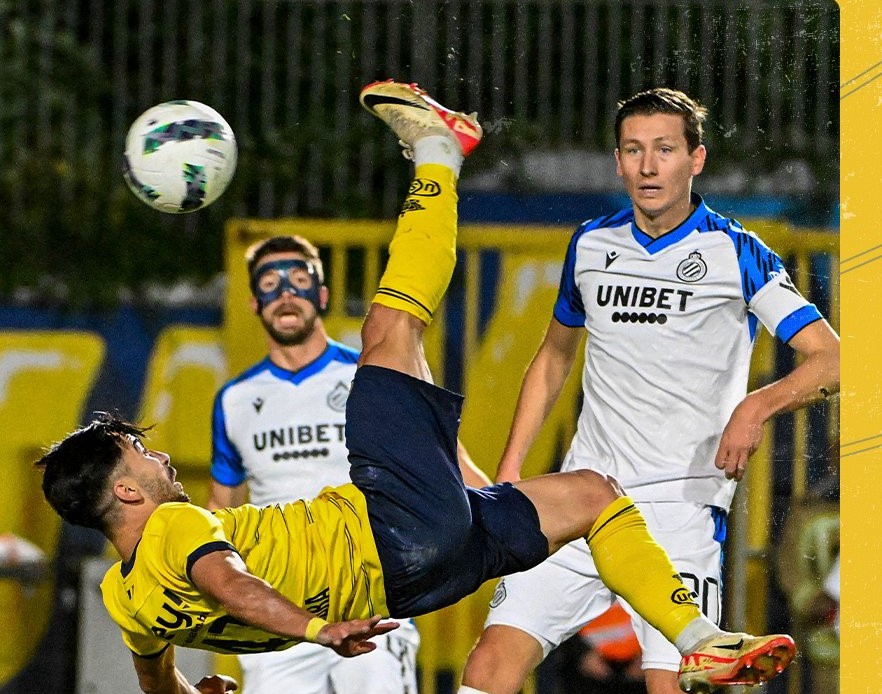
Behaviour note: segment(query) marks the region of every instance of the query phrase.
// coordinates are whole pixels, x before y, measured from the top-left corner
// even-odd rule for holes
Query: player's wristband
[[[313,617],[307,624],[304,637],[307,642],[315,643],[320,630],[329,623],[329,622],[319,617]]]

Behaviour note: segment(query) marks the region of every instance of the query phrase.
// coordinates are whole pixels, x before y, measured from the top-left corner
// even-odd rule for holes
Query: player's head
[[[631,115],[650,116],[656,114],[667,114],[681,117],[683,121],[683,132],[690,154],[703,143],[703,124],[707,116],[707,109],[680,90],[661,87],[644,91],[617,103],[618,109],[615,120],[615,130],[616,146],[621,147],[622,122]]]
[[[318,317],[327,307],[328,291],[324,284],[324,272],[318,251],[314,245],[301,236],[276,236],[252,245],[245,254],[252,297],[252,307],[259,316],[269,335],[278,343],[284,345],[300,344],[313,332]]]
[[[618,175],[622,177],[626,190],[633,204],[637,222],[648,233],[664,233],[684,221],[692,208],[691,179],[702,171],[707,151],[701,141],[705,109],[681,92],[664,88],[659,88],[640,93],[621,103],[616,119],[617,146],[615,153]]]
[[[141,440],[146,430],[108,413],[97,413],[92,422],[78,429],[53,446],[36,464],[44,472],[42,487],[46,499],[62,518],[72,524],[98,529],[106,533],[113,527],[124,503],[139,503],[147,496],[156,504],[168,501],[190,501],[180,485],[174,481],[175,471],[168,463],[168,456],[145,448]]]

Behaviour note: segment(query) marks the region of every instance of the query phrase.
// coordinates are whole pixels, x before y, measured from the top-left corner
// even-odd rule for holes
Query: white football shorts
[[[485,625],[503,625],[515,627],[533,636],[541,644],[545,657],[558,645],[576,633],[588,622],[606,611],[616,598],[600,580],[586,542],[580,539],[569,544],[533,569],[504,577],[496,588]],[[721,614],[721,548],[718,527],[710,506],[685,502],[646,502],[636,504],[646,519],[647,525],[657,542],[664,547],[687,586],[698,594],[698,602],[707,617],[719,625]],[[630,614],[642,651],[642,669],[679,670],[680,657],[677,649],[622,601],[623,606]],[[637,565],[632,569],[639,573],[642,569]]]
[[[278,694],[282,692],[296,692],[300,694],[404,694],[417,694],[416,655],[419,645],[419,635],[412,621],[404,620],[395,632],[374,638],[377,648],[370,653],[353,658],[343,658],[327,647],[309,643],[298,644],[284,651],[239,656],[243,679],[242,694]]]

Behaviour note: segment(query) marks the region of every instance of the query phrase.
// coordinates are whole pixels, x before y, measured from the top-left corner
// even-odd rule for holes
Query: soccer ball
[[[124,157],[124,177],[129,187],[140,200],[157,210],[169,213],[183,213],[195,211],[209,205],[223,193],[233,177],[237,160],[237,146],[232,129],[217,111],[196,101],[179,100],[162,103],[147,110],[134,121],[127,134]]]

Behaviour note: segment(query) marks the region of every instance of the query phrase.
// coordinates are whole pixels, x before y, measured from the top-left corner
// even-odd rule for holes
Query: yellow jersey
[[[189,578],[191,566],[204,554],[228,548],[239,553],[251,573],[265,580],[293,603],[329,621],[365,618],[375,614],[387,615],[383,575],[370,527],[364,496],[353,484],[324,489],[315,499],[261,508],[251,505],[211,512],[189,503],[168,503],[160,505],[147,522],[141,539],[129,560],[113,564],[100,584],[107,612],[121,629],[124,642],[136,655],[149,656],[160,653],[167,643],[225,653],[252,653],[286,649],[298,642],[239,622],[225,612],[222,606],[201,594]]]

